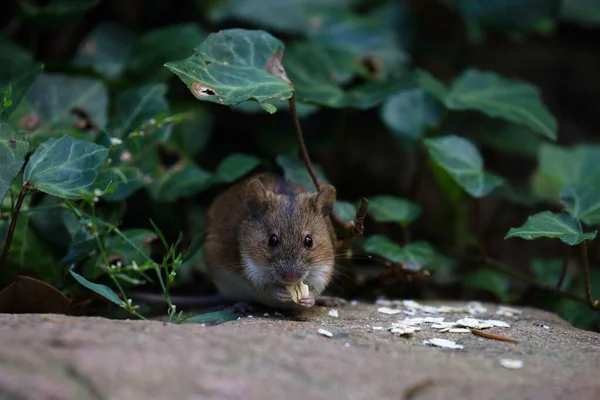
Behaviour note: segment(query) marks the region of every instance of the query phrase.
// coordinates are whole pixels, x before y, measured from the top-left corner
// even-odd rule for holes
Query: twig
[[[593,295],[591,289],[590,275],[589,268],[590,270],[587,252],[587,245],[585,240],[580,243],[580,254],[581,268],[583,269],[586,289],[586,295],[587,301],[590,306],[595,309],[600,309],[600,301],[594,300]]]
[[[496,340],[510,342],[517,343],[517,340],[516,340],[512,338],[500,335],[493,334],[485,332],[475,329],[471,329],[471,332],[477,336],[483,337]]]
[[[556,287],[559,291],[565,279],[567,269],[568,267],[569,258],[571,251],[571,247],[567,245],[567,249],[565,255],[564,254],[560,275]]]
[[[10,248],[15,229],[19,214],[19,212],[25,197],[29,189],[27,180],[23,184],[23,185],[12,214],[11,220],[7,234],[6,240],[0,258],[0,276],[2,275],[2,271],[5,265],[8,256],[8,252]]]

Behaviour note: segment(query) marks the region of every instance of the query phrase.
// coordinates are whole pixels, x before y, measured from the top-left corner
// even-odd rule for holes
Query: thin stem
[[[563,258],[563,260],[560,275],[556,287],[559,291],[563,283],[566,276],[566,272],[568,268],[569,257],[571,252],[571,247],[567,245],[567,249]]]
[[[10,248],[19,214],[19,212],[25,197],[28,191],[28,183],[24,182],[12,214],[11,220],[7,234],[6,240],[0,256],[0,276],[2,275],[2,271],[5,265],[8,256],[8,252]]]
[[[309,173],[318,192],[322,186],[320,180],[319,180],[310,160],[303,137],[303,135],[297,111],[295,96],[296,95],[292,95],[289,100],[289,104],[290,110],[294,125],[297,140],[301,151],[302,157]]]
[[[590,277],[588,256],[587,251],[587,244],[585,240],[580,243],[580,256],[581,266],[583,270],[586,289],[586,296],[588,304],[593,308],[597,309],[600,308],[600,301],[594,300],[593,295],[591,289],[591,282]]]
[[[100,251],[103,258],[105,268],[109,268],[108,262],[108,258],[102,242],[98,234],[97,224],[97,220],[95,210],[95,204],[93,203],[91,204],[92,214],[92,228],[94,236],[96,240],[97,245]]]

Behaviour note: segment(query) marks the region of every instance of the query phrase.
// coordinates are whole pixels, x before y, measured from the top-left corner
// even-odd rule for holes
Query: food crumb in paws
[[[299,303],[299,299],[306,297],[309,295],[309,288],[305,283],[301,282],[295,285],[290,285],[286,286],[286,288],[290,294],[293,302],[297,304]]]

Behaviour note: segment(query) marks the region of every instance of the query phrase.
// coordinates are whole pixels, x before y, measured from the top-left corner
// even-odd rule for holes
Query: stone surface
[[[511,328],[491,328],[484,331],[507,336],[519,341],[513,343],[482,338],[469,333],[440,333],[426,324],[410,337],[399,337],[386,330],[373,331],[372,326],[388,327],[391,323],[404,319],[406,314],[386,315],[377,312],[377,304],[348,305],[338,308],[339,318],[328,316],[329,308],[317,307],[301,316],[255,316],[212,326],[193,324],[174,325],[156,321],[115,321],[99,318],[75,318],[58,315],[16,315],[0,314],[0,399],[70,400],[101,399],[173,399],[188,400],[211,399],[421,399],[600,399],[600,335],[574,328],[553,314],[525,308],[518,317],[496,316],[496,305],[485,304],[490,313],[473,316],[463,312],[448,314],[426,314],[419,312],[409,317],[442,316],[451,322],[464,317],[500,319],[509,323]],[[453,340],[465,347],[461,350],[424,346],[423,341],[434,337]],[[514,370],[505,368],[499,363],[502,358],[523,360],[523,368]],[[335,334],[331,339],[316,332],[320,327]]]

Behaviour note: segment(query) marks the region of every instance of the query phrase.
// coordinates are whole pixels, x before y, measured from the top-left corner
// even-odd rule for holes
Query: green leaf
[[[515,299],[515,295],[510,292],[511,281],[507,275],[500,272],[483,268],[480,268],[465,278],[464,285],[467,287],[484,290],[489,292],[496,296],[501,302],[505,303],[513,301]]]
[[[421,69],[416,69],[416,78],[420,87],[424,90],[432,95],[440,101],[440,102],[445,103],[446,99],[449,95],[449,90],[447,86],[436,78],[429,72]]]
[[[130,52],[133,40],[133,35],[129,30],[115,23],[107,22],[99,25],[80,43],[74,61],[75,65],[91,67],[92,69],[110,79],[115,79],[120,77],[124,71],[126,59]]]
[[[112,176],[112,186],[109,190],[109,194],[102,197],[104,200],[111,201],[121,201],[128,198],[140,189],[147,185],[143,172],[139,169],[135,167],[124,165],[118,165],[120,166],[108,168],[108,170]]]
[[[213,182],[211,173],[202,169],[194,164],[184,164],[178,163],[165,172],[158,176],[154,182],[148,188],[152,199],[157,202],[171,202],[181,198],[191,197],[211,186]]]
[[[182,122],[174,126],[168,141],[168,145],[173,148],[183,157],[191,158],[203,149],[210,138],[213,125],[212,115],[204,108],[197,108],[189,112],[189,118]]]
[[[132,132],[138,129],[141,125],[155,117],[169,112],[169,107],[165,97],[167,87],[163,84],[147,85],[134,88],[121,93],[114,100],[114,107],[117,112],[112,119],[108,129],[112,135],[118,138],[124,138]],[[158,129],[153,135],[159,138],[168,138],[172,128],[169,124]]]
[[[186,319],[184,322],[187,323],[208,323],[218,321],[223,321],[223,322],[236,320],[239,318],[236,314],[230,313],[223,311],[216,311],[214,312],[210,312]]]
[[[379,234],[375,234],[366,238],[363,246],[365,252],[375,254],[384,258],[392,262],[401,262],[406,263],[415,262],[423,266],[431,264],[436,260],[437,256],[436,252],[429,243],[422,241],[415,241],[403,247],[400,246],[387,237]]]
[[[134,42],[132,50],[127,63],[127,68],[128,74],[138,80],[146,82],[151,81],[163,81],[172,76],[168,70],[163,67],[165,63],[171,60],[177,60],[191,55],[196,47],[207,37],[207,33],[201,30],[196,23],[183,23],[158,28],[144,33]]]
[[[94,283],[89,281],[82,276],[78,274],[71,270],[69,270],[70,273],[77,282],[88,289],[96,293],[110,301],[120,306],[124,304],[124,303],[114,291],[108,287],[104,285]]]
[[[18,3],[23,14],[37,25],[41,27],[50,28],[58,27],[78,18],[82,16],[87,11],[93,8],[99,4],[102,0],[52,0],[43,6],[38,5],[30,0],[25,0]]]
[[[26,62],[32,62],[32,56],[27,52],[25,48],[13,42],[6,38],[2,32],[0,32],[0,47],[3,51],[0,54],[0,63],[11,61],[22,64]]]
[[[108,149],[93,143],[68,136],[63,136],[57,139],[50,139],[38,146],[32,155],[24,170],[23,180],[34,189],[59,197],[71,199],[79,199],[85,194],[93,191],[95,181],[98,176],[100,167],[106,162],[108,155]]]
[[[530,159],[537,158],[539,150],[545,139],[535,133],[529,128],[522,125],[518,125],[505,121],[481,116],[485,119],[480,122],[478,120],[474,121],[469,118],[469,124],[472,124],[472,132],[466,136],[477,144],[481,144],[506,153],[513,154]]]
[[[544,237],[549,238],[557,238],[569,245],[576,245],[585,240],[593,240],[597,232],[596,230],[586,233],[583,232],[580,222],[567,212],[553,213],[549,211],[545,211],[529,216],[522,226],[515,228],[511,228],[505,236],[505,240],[514,237],[519,237],[527,240],[531,240]]]
[[[353,203],[337,200],[334,205],[334,210],[337,215],[344,221],[348,222],[350,221],[354,221],[357,211],[357,207]]]
[[[557,122],[544,105],[538,89],[533,85],[517,80],[510,80],[489,72],[485,72],[473,69],[469,69],[462,73],[453,83],[450,92],[445,100],[446,108],[453,110],[475,110],[495,118],[501,118],[511,122],[527,126],[537,133],[551,139],[556,140],[557,136]]]
[[[94,79],[75,77],[67,75],[44,73],[38,77],[27,94],[27,98],[33,107],[40,120],[38,129],[47,131],[72,129],[76,122],[76,116],[71,112],[75,107],[86,112],[94,123],[101,129],[105,127],[107,119],[108,93],[102,82]]]
[[[84,259],[92,254],[97,248],[97,241],[95,236],[91,233],[91,229],[84,224],[83,220],[79,227],[67,249],[66,253],[60,261],[60,264],[64,267],[68,267]]]
[[[220,164],[214,174],[214,180],[220,182],[231,183],[244,176],[260,164],[260,159],[254,156],[245,154],[229,154]]]
[[[564,187],[561,192],[561,200],[566,206],[566,210],[572,215],[587,225],[596,225],[600,224],[600,187],[589,185],[570,185]]]
[[[12,184],[12,183],[24,164],[25,156],[28,153],[29,145],[8,123],[0,121],[0,160],[3,160],[0,163],[0,205]]]
[[[49,195],[43,197],[42,201],[34,207],[29,209],[30,217],[30,221],[32,226],[45,243],[61,250],[67,249],[80,225],[79,221],[71,210],[59,206],[65,200]]]
[[[600,3],[596,0],[563,0],[560,14],[562,19],[580,24],[587,27],[596,27],[600,25]]]
[[[557,258],[547,259],[549,258],[539,258],[532,260],[530,268],[539,284],[556,287],[560,277],[563,261]],[[562,288],[569,288],[573,279],[573,273],[566,273],[562,286]]]
[[[164,65],[178,76],[188,87],[194,96],[200,100],[227,105],[237,104],[250,100],[259,102],[266,111],[272,113],[276,111],[275,107],[267,102],[271,98],[286,99],[292,97],[292,87],[287,78],[281,64],[284,47],[283,43],[268,33],[260,30],[228,29],[215,33],[211,33],[202,44],[195,49],[195,54],[183,60],[169,62]]]
[[[278,155],[276,159],[277,164],[283,169],[285,180],[292,182],[303,187],[304,189],[312,191],[316,190],[315,186],[309,173],[307,170],[305,165],[299,157],[288,154]],[[323,184],[329,184],[329,183],[320,167],[313,164],[317,177],[321,180]]]
[[[397,222],[404,226],[408,225],[416,219],[417,219],[421,212],[420,206],[408,200],[391,196],[381,195],[368,198],[369,204],[368,212],[377,222]]]
[[[4,109],[4,114],[7,119],[16,109],[22,99],[43,69],[43,64],[21,59],[22,56],[15,56],[15,59],[4,59],[0,58],[0,97],[9,87],[11,92],[10,99],[13,104]]]
[[[106,241],[106,250],[109,256],[117,258],[125,265],[128,265],[134,262],[141,264],[150,257],[150,243],[158,237],[155,232],[145,229],[134,228],[121,231],[121,233],[125,238],[119,235],[109,236]]]
[[[438,101],[422,88],[415,88],[400,92],[389,97],[384,103],[381,109],[381,117],[383,120],[392,131],[400,135],[416,139],[420,137],[429,129],[438,126],[441,121],[443,111]]]
[[[483,197],[490,193],[493,189],[499,186],[503,183],[503,179],[494,174],[484,171],[482,158],[477,148],[469,140],[453,135],[448,135],[424,140],[426,145],[431,159],[446,171],[455,181],[458,184],[473,197]]]

